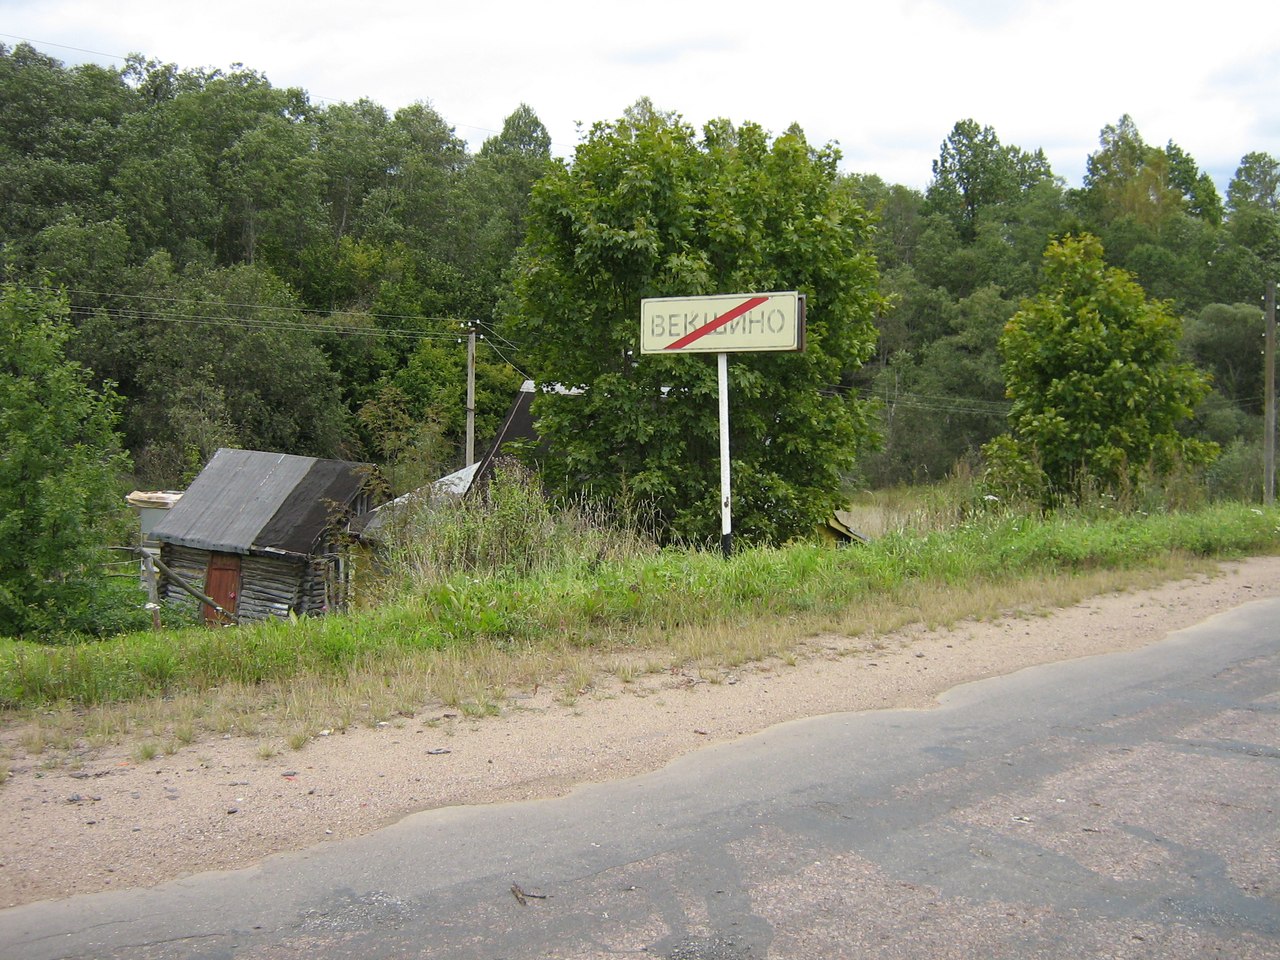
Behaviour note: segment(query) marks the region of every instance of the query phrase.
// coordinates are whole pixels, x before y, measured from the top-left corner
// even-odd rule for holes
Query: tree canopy
[[[250,66],[190,69],[133,54],[122,68],[64,64],[26,44],[0,48],[0,277],[38,287],[43,276],[67,292],[72,332],[65,351],[121,395],[121,430],[138,486],[179,487],[220,442],[378,461],[406,484],[461,464],[465,324],[479,324],[479,444],[502,416],[517,382],[544,368],[545,330],[525,332],[521,297],[510,292],[530,216],[552,223],[534,198],[536,183],[550,175],[548,198],[588,190],[564,203],[564,225],[594,202],[607,206],[578,241],[584,267],[613,259],[622,276],[650,278],[611,295],[647,290],[739,289],[786,276],[784,246],[809,257],[817,229],[770,209],[770,190],[785,182],[784,203],[867,211],[860,225],[879,267],[879,297],[869,315],[880,337],[867,364],[828,335],[816,348],[838,359],[839,373],[812,374],[835,394],[875,399],[881,409],[856,413],[885,437],[878,452],[855,440],[859,457],[843,481],[882,484],[942,477],[1003,429],[1009,404],[995,343],[1021,300],[1037,293],[1046,245],[1070,232],[1098,236],[1109,265],[1120,267],[1196,331],[1185,345],[1188,358],[1235,378],[1241,363],[1224,366],[1222,328],[1238,304],[1254,305],[1280,262],[1280,165],[1266,152],[1247,151],[1224,193],[1178,143],[1150,144],[1129,115],[1103,127],[1080,186],[1068,188],[1035,144],[1013,145],[979,119],[961,119],[944,133],[926,190],[886,182],[871,172],[839,173],[834,151],[806,146],[798,130],[771,133],[721,120],[695,133],[671,123],[666,142],[644,133],[646,114],[672,119],[643,103],[562,162],[531,105],[522,104],[474,151],[427,100],[392,111],[372,101],[314,104],[305,90],[277,87]],[[1254,443],[1261,429],[1256,400],[1219,381],[1219,416],[1194,418],[1189,430]],[[612,133],[630,141],[639,165],[597,181],[594,167]],[[735,360],[739,380],[784,358]],[[816,284],[809,303],[816,328],[831,318]],[[658,475],[627,464],[627,485],[661,484]],[[584,365],[604,348],[589,338]],[[580,281],[565,267],[570,298]]]
[[[87,64],[70,68],[24,44],[0,48],[0,189],[7,214],[0,226],[0,268],[8,279],[35,282],[46,274],[67,291],[74,328],[66,350],[92,370],[96,382],[114,381],[123,400],[123,432],[141,485],[181,486],[220,443],[316,455],[379,459],[388,450],[451,470],[462,456],[465,356],[459,333],[468,322],[492,327],[514,252],[520,243],[531,184],[552,164],[547,133],[531,107],[521,104],[475,157],[430,103],[414,103],[392,114],[368,100],[317,107],[301,89],[278,88],[252,68],[189,70],[132,55],[122,71]],[[520,377],[490,339],[481,339],[479,423],[490,430],[505,411]],[[405,451],[404,440],[377,433],[388,420],[362,408],[401,389],[406,414],[442,429],[415,433],[432,450]]]
[[[641,298],[795,289],[808,296],[808,347],[802,354],[751,354],[730,358],[735,529],[746,542],[777,542],[808,533],[840,503],[842,479],[873,435],[867,405],[841,389],[843,375],[869,358],[874,345],[873,315],[879,306],[868,216],[850,194],[837,188],[836,153],[832,148],[814,149],[795,127],[773,139],[759,125],[713,121],[699,135],[679,118],[641,101],[616,122],[596,124],[576,152],[573,164],[543,179],[534,190],[526,242],[520,254],[508,336],[519,339],[530,370],[538,382],[582,390],[580,396],[548,390],[534,406],[549,450],[548,474],[561,492],[588,489],[599,496],[632,498],[655,507],[666,535],[705,542],[718,528],[717,384],[714,362],[709,357],[637,355]]]
[[[1179,356],[1180,325],[1164,303],[1150,300],[1126,272],[1105,265],[1099,240],[1085,235],[1065,238],[1047,248],[1040,293],[1024,302],[1007,325],[999,343],[1010,408],[1011,443],[996,443],[991,449],[994,459],[1036,465],[1043,477],[1046,501],[1079,500],[1093,482],[1112,492],[1136,488],[1145,472],[1161,478],[1183,464],[1204,464],[1213,458],[1213,445],[1183,436],[1177,429],[1209,391],[1208,378]]]
[[[65,300],[44,288],[5,284],[0,287],[0,485],[0,635],[44,635],[68,631],[97,632],[104,590],[103,563],[113,521],[124,510],[117,484],[127,464],[114,429],[117,420],[116,397],[89,385],[89,372],[64,356],[64,348],[70,333]]]

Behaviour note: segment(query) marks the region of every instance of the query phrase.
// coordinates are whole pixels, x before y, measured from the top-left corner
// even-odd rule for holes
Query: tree
[[[392,167],[388,137],[389,119],[384,107],[363,99],[353,104],[336,104],[328,107],[320,117],[318,150],[332,237],[335,242],[350,234],[358,223],[361,206],[368,195],[388,181]]]
[[[1274,269],[1280,262],[1280,162],[1266,153],[1253,152],[1244,156],[1228,188],[1229,234],[1238,246],[1247,252],[1254,268],[1250,273],[1255,295],[1267,278],[1267,271],[1274,277]]]
[[[1228,206],[1234,214],[1247,207],[1255,207],[1274,213],[1280,213],[1280,161],[1263,152],[1252,152],[1244,156],[1228,188]]]
[[[48,635],[66,631],[93,631],[97,625],[95,608],[102,592],[104,551],[113,518],[124,509],[117,478],[127,466],[115,432],[116,400],[109,390],[95,391],[89,384],[89,372],[65,358],[64,347],[69,335],[66,300],[47,289],[6,284],[0,287],[0,434],[4,454],[0,458],[0,635]]]
[[[1214,262],[1230,259],[1218,255],[1220,229],[1223,213],[1222,202],[1210,177],[1198,168],[1193,158],[1171,141],[1163,149],[1146,144],[1131,117],[1127,115],[1102,130],[1099,149],[1088,158],[1083,190],[1076,192],[1074,198],[1086,228],[1102,240],[1111,261],[1131,273],[1154,296],[1175,301],[1180,312],[1194,312],[1221,294],[1222,282],[1209,275]]]
[[[1189,214],[1216,226],[1221,224],[1223,216],[1222,200],[1209,174],[1200,170],[1193,158],[1171,140],[1164,150],[1169,162],[1171,184],[1183,194]]]
[[[476,206],[476,257],[473,268],[481,285],[490,295],[489,314],[506,279],[506,273],[524,237],[526,216],[534,183],[551,170],[556,163],[550,152],[550,135],[533,110],[522,103],[506,120],[500,134],[486,140],[465,178],[466,200]]]
[[[1014,310],[1014,303],[1002,298],[996,286],[986,286],[946,310],[949,332],[921,346],[917,354],[895,356],[870,387],[882,406],[884,446],[869,458],[863,469],[869,481],[878,484],[921,482],[942,478],[961,461],[973,457],[984,443],[1001,431],[1007,406],[996,346],[1000,331]]]
[[[1104,222],[1118,215],[1123,204],[1128,186],[1136,180],[1149,154],[1149,149],[1131,116],[1125,113],[1116,124],[1105,126],[1101,132],[1099,149],[1087,158],[1081,199],[1093,223]]]
[[[1234,404],[1255,413],[1261,412],[1264,392],[1263,342],[1265,326],[1261,308],[1250,304],[1209,304],[1197,316],[1186,319],[1185,348],[1190,357],[1212,375],[1214,388]]]
[[[1208,377],[1177,355],[1181,326],[1163,302],[1151,301],[1127,272],[1104,265],[1102,244],[1092,235],[1066,237],[1046,249],[1040,294],[1024,302],[1007,325],[999,343],[1010,408],[1011,438],[999,438],[986,448],[998,465],[1009,466],[1011,460],[1040,465],[1048,503],[1080,498],[1091,481],[1113,491],[1135,488],[1146,471],[1157,479],[1184,465],[1206,464],[1213,458],[1214,446],[1182,436],[1177,429],[1209,390]]]
[[[60,62],[21,42],[12,50],[0,43],[0,210],[0,243],[6,244],[6,259],[20,261],[26,242],[44,226],[72,214],[90,220],[110,219],[107,175],[118,154],[117,125],[137,107],[136,99],[117,71],[89,64],[66,70]]]
[[[866,405],[839,388],[844,374],[868,359],[874,345],[873,315],[879,304],[868,217],[848,190],[839,189],[834,148],[812,149],[796,127],[772,140],[758,125],[712,121],[700,137],[676,115],[659,112],[643,99],[616,122],[595,124],[569,168],[553,170],[534,190],[526,242],[520,255],[512,314],[503,333],[523,347],[528,371],[540,384],[585,388],[578,397],[547,390],[535,400],[535,416],[550,451],[545,472],[552,489],[631,497],[654,505],[669,536],[708,542],[718,529],[719,510],[716,369],[710,357],[638,355],[640,300],[645,297],[798,289],[808,296],[808,348],[805,353],[735,355],[730,365],[735,530],[744,542],[776,542],[807,534],[841,502],[841,481],[872,434]]]
[[[897,184],[887,184],[880,176],[851,174],[842,177],[841,186],[851,192],[858,202],[876,218],[876,228],[874,236],[874,252],[881,272],[911,263],[923,225],[923,196],[919,191]]]
[[[930,209],[947,217],[966,241],[976,236],[979,214],[988,207],[1013,200],[1035,184],[1052,179],[1052,174],[1042,150],[1027,153],[1016,147],[1002,145],[991,126],[980,127],[973,119],[958,122],[941,146],[939,159],[933,162],[933,179],[926,193]]]
[[[140,468],[140,481],[160,486],[179,484],[220,445],[233,444],[249,448],[325,457],[338,455],[350,432],[339,381],[317,341],[320,324],[300,311],[295,293],[268,268],[260,264],[176,271],[166,254],[156,254],[136,273],[127,310],[77,310],[79,323],[72,344],[76,356],[93,365],[96,378],[117,381],[126,403],[125,439]]]

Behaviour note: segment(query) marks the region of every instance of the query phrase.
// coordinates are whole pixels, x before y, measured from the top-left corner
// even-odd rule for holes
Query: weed
[[[21,742],[26,754],[33,757],[41,756],[49,746],[46,729],[38,721],[33,723],[22,733]]]
[[[149,761],[155,759],[160,751],[158,747],[153,741],[145,741],[138,744],[133,751],[132,755],[135,761],[140,763]]]
[[[624,684],[630,684],[636,681],[639,672],[639,667],[635,661],[626,657],[622,657],[615,661],[611,672]]]
[[[573,662],[566,680],[567,687],[580,695],[589,691],[594,686],[596,673],[592,665],[584,658]]]
[[[273,744],[264,742],[259,745],[256,752],[259,759],[267,760],[277,756],[280,752],[279,748]]]

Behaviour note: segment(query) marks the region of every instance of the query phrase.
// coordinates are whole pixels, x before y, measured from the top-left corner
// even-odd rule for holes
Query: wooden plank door
[[[241,577],[241,557],[236,554],[211,553],[206,573],[205,584],[205,594],[230,613],[236,613]],[[202,609],[205,622],[214,625],[223,625],[228,622],[211,605],[203,604]]]

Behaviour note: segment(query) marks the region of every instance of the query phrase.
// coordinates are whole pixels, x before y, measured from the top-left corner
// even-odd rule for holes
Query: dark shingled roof
[[[198,549],[237,554],[282,554],[303,557],[311,555],[330,530],[332,520],[350,506],[363,490],[372,468],[365,464],[246,450],[220,449],[178,502],[156,526],[152,535],[155,539]]]

